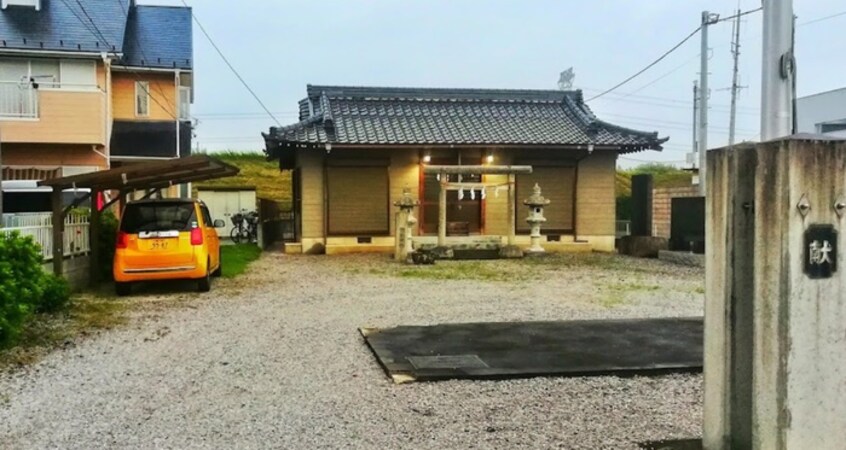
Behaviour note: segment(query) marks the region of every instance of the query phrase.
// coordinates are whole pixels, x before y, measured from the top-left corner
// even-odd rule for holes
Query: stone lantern
[[[529,207],[529,214],[526,220],[532,229],[530,234],[531,244],[529,249],[527,249],[527,253],[532,254],[536,254],[545,252],[544,248],[540,245],[541,237],[540,228],[541,230],[541,224],[547,221],[543,214],[544,206],[548,205],[550,201],[542,196],[541,189],[537,183],[536,183],[533,189],[533,194],[527,199],[523,203]]]
[[[407,261],[409,254],[413,252],[412,243],[412,232],[418,220],[413,215],[413,210],[420,202],[413,198],[409,187],[404,187],[401,199],[392,203],[400,209],[396,214],[396,218],[395,225],[396,229],[395,240],[395,259],[399,261]]]

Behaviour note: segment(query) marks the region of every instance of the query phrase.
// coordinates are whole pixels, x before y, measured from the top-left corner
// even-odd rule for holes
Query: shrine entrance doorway
[[[480,190],[451,190],[446,194],[447,236],[478,235],[483,233],[483,200]],[[421,205],[422,218],[421,235],[437,235],[439,219],[439,195],[441,186],[438,178],[440,174],[432,173],[423,173],[423,193]],[[432,158],[431,165],[481,165],[481,157],[473,158],[462,155],[460,161],[457,156],[453,158]],[[482,174],[448,174],[449,182],[482,183]]]

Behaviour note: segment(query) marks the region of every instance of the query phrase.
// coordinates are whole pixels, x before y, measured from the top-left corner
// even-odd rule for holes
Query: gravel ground
[[[315,257],[266,254],[241,278],[218,281],[211,291],[172,309],[141,308],[129,325],[92,337],[52,354],[30,368],[0,375],[0,447],[7,448],[339,448],[523,448],[616,449],[635,448],[638,441],[699,436],[702,411],[701,376],[550,378],[501,381],[454,381],[395,385],[385,376],[356,330],[360,327],[479,321],[576,319],[614,317],[701,316],[703,272],[652,261],[588,255],[589,265],[572,259],[566,264],[496,261],[473,263],[439,263],[440,270],[481,269],[490,280],[431,280],[419,268],[405,269],[380,256]],[[162,296],[158,293],[137,295],[130,300],[141,303]],[[519,281],[505,284],[489,274],[506,273]]]

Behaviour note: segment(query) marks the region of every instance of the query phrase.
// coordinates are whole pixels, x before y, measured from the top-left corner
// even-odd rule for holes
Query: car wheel
[[[118,296],[126,296],[130,294],[131,292],[131,284],[126,282],[116,282],[115,285],[115,291]]]
[[[210,270],[210,260],[207,264],[207,268],[206,275],[198,280],[198,284],[197,288],[199,292],[209,292],[211,287]]]
[[[217,269],[213,272],[211,273],[212,277],[221,277],[222,275],[222,260],[220,252],[219,251],[219,256],[218,258],[219,264]]]

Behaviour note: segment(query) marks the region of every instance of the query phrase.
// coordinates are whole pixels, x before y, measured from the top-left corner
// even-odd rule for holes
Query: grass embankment
[[[267,161],[264,154],[257,152],[235,151],[209,153],[208,155],[238,167],[242,170],[237,176],[194,183],[194,197],[198,187],[210,188],[215,187],[255,187],[257,197],[272,200],[279,203],[283,211],[291,208],[291,171],[280,172],[277,161]]]
[[[74,339],[98,333],[125,324],[128,320],[131,312],[142,305],[150,307],[152,303],[134,296],[119,298],[112,296],[113,286],[104,284],[98,289],[87,291],[74,295],[67,309],[56,313],[33,315],[25,325],[17,345],[7,349],[0,349],[0,370],[25,366],[36,362],[53,350],[74,345]],[[223,278],[234,278],[246,271],[249,264],[260,257],[261,251],[258,246],[250,244],[221,247],[221,253],[223,268]],[[167,296],[154,302],[157,307],[176,307],[187,305],[186,299],[196,298],[189,284],[180,284],[172,293],[168,290]],[[144,296],[143,292],[137,296]]]

